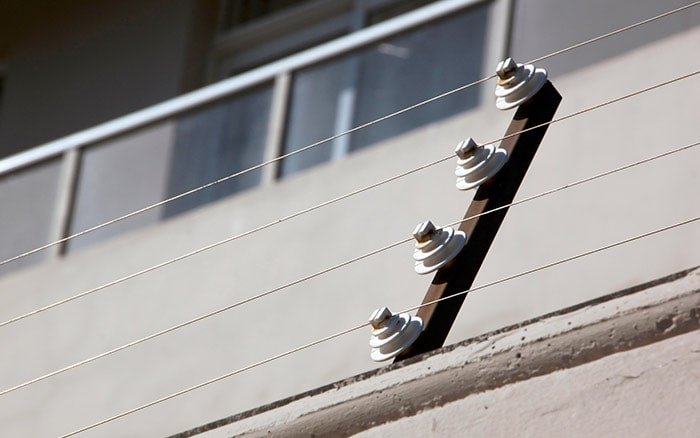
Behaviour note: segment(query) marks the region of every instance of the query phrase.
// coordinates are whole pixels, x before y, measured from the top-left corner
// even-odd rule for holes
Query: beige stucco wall
[[[215,438],[235,436],[263,437],[430,436],[656,436],[663,428],[686,437],[697,425],[697,417],[689,414],[697,409],[698,371],[697,359],[700,322],[700,269],[682,272],[489,333],[395,364],[359,375],[182,432],[172,438]]]
[[[439,224],[460,219],[472,195],[454,190],[453,162],[448,162],[127,282],[0,330],[0,343],[6,352],[0,362],[0,387],[5,388],[306,275],[408,236],[416,223],[428,218]],[[51,436],[69,431],[365,320],[374,308],[385,304],[396,310],[419,303],[430,278],[415,276],[408,244],[120,353],[0,398],[0,422],[4,436]],[[406,134],[343,160],[193,211],[164,223],[137,230],[61,259],[0,277],[0,318],[6,319],[95,286],[451,153],[456,142],[469,135],[482,142],[501,136],[511,117],[489,106]],[[511,209],[476,283],[481,284],[697,215],[698,150],[692,150]],[[552,126],[517,197],[524,197],[697,140],[697,77]],[[700,228],[695,224],[479,292],[468,298],[450,338],[452,342],[692,266],[700,260]],[[161,435],[175,432],[378,366],[368,359],[367,333],[358,332],[95,429],[89,436]],[[695,28],[552,80],[564,97],[559,116],[700,68],[697,60],[679,54],[695,52],[700,44],[700,29]]]
[[[475,395],[434,409],[359,433],[357,437],[386,437],[427,436],[442,437],[469,436],[476,437],[499,436],[548,437],[572,436],[581,437],[658,437],[662,436],[695,437],[700,426],[700,399],[697,394],[700,389],[700,334],[693,332],[657,344],[618,354],[578,367],[564,370]]]

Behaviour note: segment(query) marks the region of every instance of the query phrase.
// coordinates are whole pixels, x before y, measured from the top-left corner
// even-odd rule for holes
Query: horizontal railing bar
[[[370,27],[339,38],[241,74],[140,110],[73,134],[66,136],[0,160],[0,176],[9,173],[38,162],[52,158],[70,149],[84,146],[109,139],[128,132],[166,119],[273,79],[279,74],[297,70],[338,56],[440,18],[460,10],[487,1],[485,0],[443,0]]]

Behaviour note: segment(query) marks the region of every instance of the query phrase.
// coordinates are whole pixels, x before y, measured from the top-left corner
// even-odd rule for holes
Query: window
[[[297,6],[307,2],[310,0],[225,0],[223,5],[222,20],[222,26],[226,31],[244,24],[252,22],[259,19],[289,8],[293,6]]]
[[[353,30],[350,13],[353,0],[307,0],[267,2],[231,0],[223,3],[220,34],[214,40],[208,75],[211,82],[235,75],[349,33]]]
[[[231,76],[295,53],[360,29],[380,22],[433,2],[437,0],[225,0],[222,4],[220,35],[215,39],[210,67],[209,80],[214,81]]]

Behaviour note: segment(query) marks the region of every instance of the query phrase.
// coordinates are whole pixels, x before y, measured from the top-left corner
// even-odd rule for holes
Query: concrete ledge
[[[700,328],[700,269],[694,268],[654,281],[465,341],[416,358],[366,373],[253,410],[217,421],[174,436],[180,438],[198,435],[210,437],[227,436],[347,436],[467,397],[472,394],[591,362],[609,355],[641,347]]]

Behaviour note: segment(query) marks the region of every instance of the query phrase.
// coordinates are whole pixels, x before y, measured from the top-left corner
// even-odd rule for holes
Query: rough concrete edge
[[[415,358],[364,373],[248,411],[212,422],[172,436],[172,438],[185,438],[237,423],[230,434],[295,436],[304,435],[325,436],[347,436],[397,418],[413,415],[423,410],[433,408],[468,395],[589,362],[614,353],[639,347],[700,328],[700,269],[696,267],[547,314],[436,350]]]

